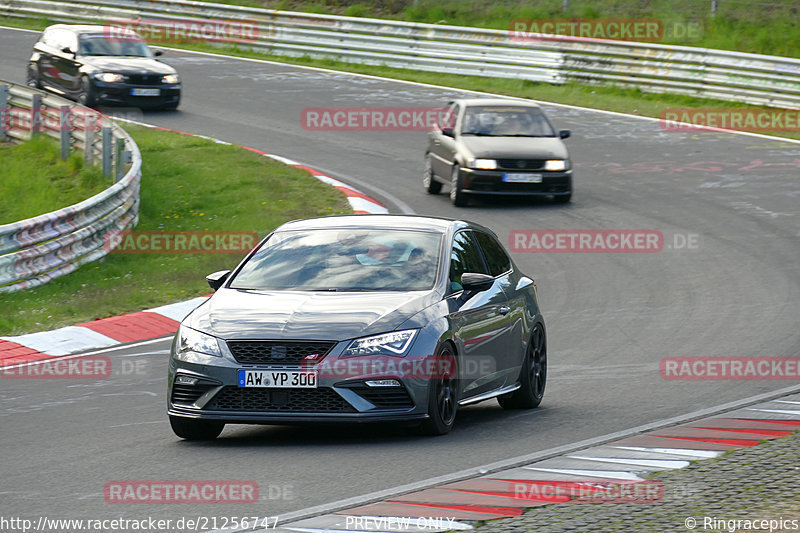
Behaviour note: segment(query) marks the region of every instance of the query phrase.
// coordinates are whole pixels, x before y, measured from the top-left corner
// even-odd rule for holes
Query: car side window
[[[487,273],[479,248],[472,231],[464,231],[456,234],[454,238],[451,254],[450,271],[450,281],[451,289],[455,291],[462,291],[461,278],[462,274],[466,272],[481,273]]]
[[[499,276],[507,272],[511,269],[511,260],[497,240],[489,234],[481,232],[476,232],[477,239],[484,254],[491,275],[495,277]]]

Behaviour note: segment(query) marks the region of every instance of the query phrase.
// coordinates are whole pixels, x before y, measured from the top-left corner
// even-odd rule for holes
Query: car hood
[[[491,137],[467,136],[459,138],[462,144],[474,158],[511,159],[568,159],[568,151],[562,140],[557,137]]]
[[[391,331],[415,314],[438,300],[436,291],[410,292],[349,293],[241,290],[222,288],[183,321],[187,326],[226,340],[239,339],[269,339],[342,340]]]
[[[174,68],[155,59],[138,57],[121,57],[85,56],[80,58],[83,64],[91,68],[102,71],[117,72],[147,72],[159,74],[172,74],[176,72]]]

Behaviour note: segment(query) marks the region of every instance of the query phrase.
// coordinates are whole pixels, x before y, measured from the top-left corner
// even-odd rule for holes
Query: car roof
[[[123,33],[129,33],[134,35],[138,35],[130,29],[114,26],[81,24],[56,24],[46,27],[45,31],[56,29],[66,30],[78,34],[96,34],[109,32],[112,27],[115,36]]]
[[[409,230],[429,231],[439,233],[447,233],[461,229],[468,228],[479,229],[494,234],[491,230],[480,225],[469,221],[439,217],[412,215],[374,214],[358,214],[321,217],[291,221],[280,226],[277,230],[307,230],[357,227],[366,229]]]
[[[462,99],[454,99],[453,101],[467,107],[474,106],[509,106],[507,105],[521,106],[535,108],[540,108],[539,104],[532,101],[501,98],[464,98]]]

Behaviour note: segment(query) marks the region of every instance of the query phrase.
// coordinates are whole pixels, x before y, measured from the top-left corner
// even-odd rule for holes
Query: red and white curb
[[[16,336],[0,337],[0,367],[113,346],[118,344],[157,338],[175,333],[181,320],[204,300],[205,296],[190,300],[122,316],[107,318],[54,330]],[[376,200],[352,187],[301,163],[253,148],[243,146],[242,148],[309,172],[312,176],[342,192],[347,198],[355,214],[385,214],[389,211]],[[129,120],[123,120],[136,125],[203,138],[224,145],[233,144],[212,137],[175,130]]]
[[[515,517],[532,508],[576,500],[589,503],[614,502],[657,504],[671,490],[670,497],[680,497],[687,487],[665,487],[656,480],[649,480],[645,477],[654,472],[684,468],[693,461],[716,457],[729,450],[756,446],[765,441],[786,436],[800,429],[800,393],[720,415],[643,433],[525,465],[466,480],[451,482],[379,501],[280,525],[278,531],[316,533],[342,533],[347,532],[384,533],[389,531],[426,532],[473,529],[474,522]]]

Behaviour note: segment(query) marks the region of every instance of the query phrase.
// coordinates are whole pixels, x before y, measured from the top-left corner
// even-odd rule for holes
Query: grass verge
[[[135,230],[206,231],[255,231],[261,238],[281,223],[294,219],[348,213],[352,212],[344,195],[300,170],[235,146],[222,145],[205,139],[125,125],[142,151],[143,159],[140,222]],[[54,328],[144,309],[210,293],[204,277],[209,272],[234,267],[244,254],[113,254],[39,288],[0,296],[4,312],[0,316],[0,335],[12,335]]]
[[[33,217],[77,203],[98,193],[112,184],[110,179],[104,178],[99,167],[84,168],[81,154],[74,153],[65,161],[61,161],[58,141],[42,135],[21,144],[8,143],[0,145],[0,224],[6,224]]]

